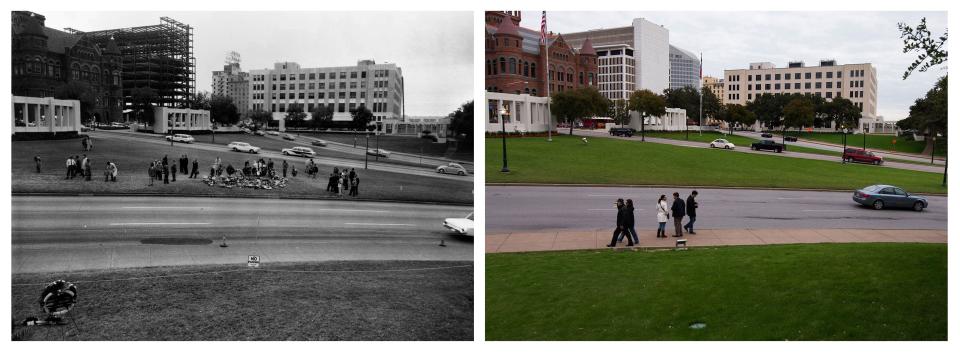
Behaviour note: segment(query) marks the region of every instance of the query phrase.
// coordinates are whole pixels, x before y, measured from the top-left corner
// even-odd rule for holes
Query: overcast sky
[[[583,31],[593,29],[629,26],[634,18],[643,18],[666,27],[669,31],[670,43],[695,53],[703,52],[703,74],[722,78],[724,69],[744,69],[752,62],[772,62],[778,67],[785,67],[789,61],[802,60],[808,66],[818,65],[820,59],[836,59],[838,64],[855,63],[872,63],[878,71],[878,114],[889,120],[898,120],[906,117],[915,99],[923,96],[934,84],[938,77],[946,74],[946,64],[925,73],[916,72],[905,81],[901,79],[903,72],[917,55],[903,53],[897,23],[904,22],[914,26],[925,16],[933,35],[940,36],[947,26],[946,12],[552,12],[548,11],[548,30],[559,33]],[[541,11],[524,11],[521,26],[540,30]]]
[[[401,67],[405,80],[407,115],[447,115],[465,102],[473,99],[473,12],[91,12],[43,12],[48,27],[60,29],[67,27],[86,31],[160,24],[160,16],[166,16],[195,27],[194,48],[197,64],[197,90],[211,91],[212,71],[222,70],[225,56],[230,50],[240,53],[242,70],[272,68],[277,61],[299,62],[302,68],[355,65],[358,59],[374,59],[378,63],[396,63]]]

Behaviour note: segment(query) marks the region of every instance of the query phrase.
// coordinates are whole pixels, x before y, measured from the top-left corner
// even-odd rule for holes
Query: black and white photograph
[[[470,341],[474,339],[474,53],[473,12],[324,12],[44,11],[24,6],[11,12],[11,171],[11,293],[12,341]]]

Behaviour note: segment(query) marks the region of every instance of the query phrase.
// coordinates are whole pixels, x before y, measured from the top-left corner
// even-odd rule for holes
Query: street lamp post
[[[364,168],[366,171],[368,164],[368,158],[369,154],[367,153],[369,150],[369,135],[367,134],[365,134],[366,147],[364,157],[365,155],[365,164]]]
[[[499,118],[501,122],[502,150],[502,164],[501,173],[509,173],[510,171],[508,167],[507,160],[506,135],[504,116],[507,113],[505,109],[501,107],[499,111],[500,115]]]

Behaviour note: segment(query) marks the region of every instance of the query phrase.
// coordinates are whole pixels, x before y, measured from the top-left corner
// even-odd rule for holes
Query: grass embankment
[[[12,141],[12,192],[17,193],[40,193],[147,194],[239,196],[328,198],[334,196],[325,191],[327,179],[323,177],[332,172],[334,166],[320,165],[320,178],[310,179],[303,172],[307,158],[294,164],[300,173],[296,178],[288,178],[287,188],[268,190],[237,188],[231,189],[207,186],[198,179],[188,180],[186,175],[178,174],[177,181],[166,185],[155,181],[153,186],[148,186],[149,180],[147,170],[150,162],[166,155],[174,164],[181,154],[187,154],[191,161],[199,157],[200,176],[208,175],[210,167],[216,157],[220,157],[224,165],[231,164],[236,168],[242,168],[244,161],[252,162],[261,156],[229,151],[213,152],[197,150],[181,144],[167,145],[148,144],[119,139],[100,138],[95,140],[94,150],[87,152],[81,151],[80,139],[60,140]],[[437,202],[472,203],[471,183],[438,178],[416,177],[390,172],[357,169],[361,182],[359,192],[360,198]],[[65,180],[65,160],[68,155],[81,155],[85,153],[93,161],[93,180],[88,182],[79,179]],[[116,183],[104,183],[102,174],[107,160],[118,164],[119,176]],[[43,173],[35,173],[33,158],[36,154],[43,159]],[[274,160],[275,164],[280,164],[281,160]]]
[[[429,156],[437,158],[445,158],[462,161],[473,161],[473,155],[472,151],[455,152],[448,150],[447,144],[443,143],[434,143],[430,140],[419,138],[415,136],[379,136],[379,142],[380,148],[389,151],[418,155],[422,152],[425,156]],[[301,135],[339,143],[352,145],[355,143],[358,148],[366,148],[366,142],[363,135],[328,133],[301,133]],[[371,148],[376,148],[377,138],[371,136],[369,142]]]
[[[507,174],[501,173],[501,139],[486,139],[486,182],[491,183],[622,184],[796,188],[851,190],[878,183],[897,185],[913,193],[946,193],[948,188],[941,186],[942,174],[888,168],[866,165],[783,157],[776,155],[734,153],[717,149],[705,149],[604,138],[591,138],[589,144],[582,144],[579,137],[557,136],[552,143],[539,139],[508,138],[508,161],[511,172]]]
[[[892,135],[866,134],[866,145],[867,149],[876,149],[916,154],[922,153],[927,143],[923,141],[906,140],[905,137],[897,137]],[[842,134],[838,133],[827,133],[786,131],[786,135],[791,136],[797,136],[802,139],[825,142],[833,144],[842,145]],[[864,136],[861,134],[849,134],[847,137],[847,144],[862,147],[864,143]],[[935,156],[945,156],[947,149],[947,142],[943,139],[935,141]],[[896,145],[892,142],[896,139]]]
[[[630,252],[591,251],[486,255],[486,340],[947,340],[947,246],[943,244],[812,244],[805,245],[748,246],[692,249],[688,251]],[[706,323],[706,327],[699,330],[688,328],[694,322]]]
[[[48,283],[54,279],[64,279],[76,283],[79,292],[78,303],[72,314],[80,325],[79,335],[72,325],[64,327],[14,327],[14,332],[23,331],[28,340],[60,340],[62,331],[67,331],[67,340],[359,340],[471,340],[473,336],[473,269],[470,262],[360,261],[267,265],[261,270],[247,270],[245,265],[170,267],[60,274],[13,275],[12,284]],[[12,287],[12,316],[17,322],[29,316],[38,316],[40,308],[35,304],[43,285],[19,286]],[[97,282],[84,281],[185,274],[237,270],[237,272],[149,279]],[[396,272],[355,272],[363,270],[433,268],[457,266],[457,268]],[[284,273],[265,270],[320,271],[340,270],[345,272]]]

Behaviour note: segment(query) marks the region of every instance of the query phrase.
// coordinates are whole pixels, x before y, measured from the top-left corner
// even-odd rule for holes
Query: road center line
[[[801,210],[804,212],[855,212],[855,210]]]
[[[127,226],[148,225],[208,225],[211,223],[198,223],[176,222],[142,222],[136,223],[112,223],[108,225],[115,226]]]
[[[128,209],[203,209],[208,207],[194,207],[172,206],[168,207],[160,206],[125,206],[121,208]]]
[[[345,225],[349,225],[368,226],[414,226],[416,225],[410,224],[404,224],[384,223],[345,223]]]

